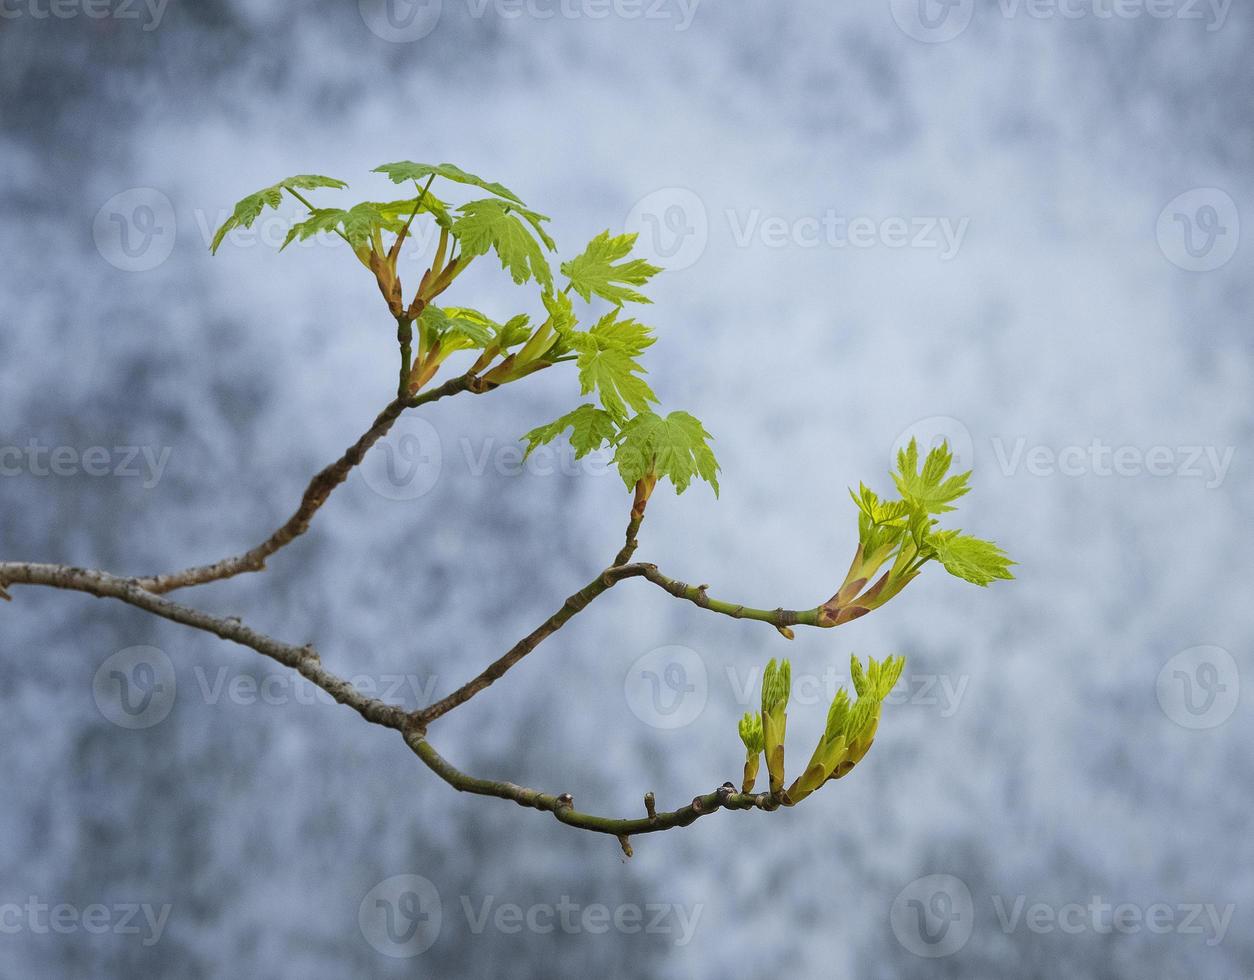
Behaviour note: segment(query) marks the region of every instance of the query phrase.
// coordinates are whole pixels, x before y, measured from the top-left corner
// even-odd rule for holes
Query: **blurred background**
[[[391,160],[450,161],[505,184],[546,215],[565,258],[601,229],[639,231],[641,252],[665,267],[640,315],[659,332],[646,360],[663,408],[693,410],[716,437],[724,491],[655,496],[637,557],[747,605],[813,607],[843,579],[857,536],[847,487],[863,480],[884,491],[895,445],[948,438],[974,477],[958,523],[1016,557],[1018,580],[981,590],[931,569],[884,610],[835,631],[802,631],[790,646],[768,627],[711,616],[638,580],[610,592],[492,689],[432,728],[432,743],[464,770],[574,795],[582,810],[635,816],[647,789],[668,809],[739,776],[743,752],[735,731],[771,655],[793,658],[790,755],[807,756],[853,653],[908,658],[868,760],[794,810],[714,815],[685,830],[638,838],[627,862],[613,839],[573,832],[546,815],[452,792],[402,745],[260,656],[112,602],[18,586],[0,613],[0,976],[702,976],[1237,978],[1254,974],[1250,660],[1251,380],[1251,15],[1225,0],[880,0],[854,5],[640,0],[372,0],[291,4],[237,0],[2,0],[0,21],[0,556],[151,574],[242,552],[287,519],[310,476],[362,433],[395,388],[395,330],[368,274],[332,239],[275,249],[298,212],[289,201],[209,256],[210,235],[238,198],[294,172],[326,173],[352,183],[325,203],[398,196],[371,168]],[[577,403],[575,371],[560,367],[486,397],[450,399],[413,414],[389,439],[399,470],[379,448],[267,572],[185,593],[183,600],[294,642],[316,642],[328,667],[409,708],[447,694],[541,621],[619,547],[630,499],[603,458],[517,460],[517,436]],[[485,258],[445,297],[504,319],[534,299]]]

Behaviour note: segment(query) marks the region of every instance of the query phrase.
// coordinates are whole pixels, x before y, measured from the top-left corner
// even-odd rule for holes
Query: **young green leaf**
[[[429,331],[434,338],[441,338],[452,335],[463,339],[467,342],[458,346],[486,347],[493,340],[493,323],[477,311],[451,307],[442,309],[433,305],[427,305],[418,319],[420,326]]]
[[[935,553],[935,557],[952,575],[981,586],[986,586],[996,579],[1010,580],[1014,578],[1008,567],[1015,564],[998,545],[992,542],[965,535],[958,530],[934,532],[928,535],[926,542]]]
[[[538,446],[549,443],[567,429],[571,429],[570,444],[575,450],[575,458],[579,459],[613,441],[619,429],[608,413],[590,404],[585,404],[555,420],[530,431],[523,437],[528,443],[524,456],[529,456]]]
[[[402,225],[408,222],[417,205],[418,213],[430,214],[441,228],[451,230],[453,220],[446,203],[437,198],[429,192],[418,197],[374,204],[377,210],[385,217]]]
[[[348,210],[338,209],[315,209],[309,218],[292,226],[279,251],[285,249],[294,239],[305,240],[319,233],[339,231],[353,248],[367,247],[370,243],[375,230],[398,231],[404,221],[394,218],[390,218],[379,210],[378,204],[363,202]]]
[[[348,186],[345,182],[325,176],[304,174],[287,178],[244,198],[237,203],[232,213],[217,230],[211,244],[211,252],[215,254],[226,235],[236,227],[250,228],[265,208],[277,209],[281,202],[284,189],[344,188]]]
[[[646,411],[650,403],[658,401],[645,381],[640,376],[645,371],[638,359],[641,353],[654,342],[650,329],[634,320],[616,320],[617,309],[604,316],[590,331],[566,333],[564,339],[569,348],[575,351],[582,395],[597,392],[604,408],[620,422],[626,419],[628,406],[639,412]]]
[[[477,186],[519,205],[523,204],[520,198],[499,183],[487,181],[452,164],[446,163],[433,165],[403,161],[378,166],[373,172],[382,173],[398,184],[411,181],[421,183],[433,175],[462,184]]]
[[[504,268],[508,269],[516,283],[522,284],[533,278],[546,288],[552,281],[551,270],[540,245],[528,228],[513,212],[511,205],[496,199],[484,199],[467,203],[459,208],[460,215],[453,223],[452,232],[461,244],[463,258],[470,259],[494,249]]]
[[[620,263],[630,252],[637,237],[634,233],[610,237],[608,230],[595,236],[581,255],[562,264],[561,273],[569,277],[571,286],[586,302],[596,295],[617,305],[627,302],[650,303],[649,298],[629,287],[643,285],[662,269],[638,258]]]
[[[490,340],[478,346],[493,346],[505,350],[525,341],[529,334],[528,326],[529,318],[526,314],[515,315],[503,325],[496,322],[478,310],[462,307],[445,307],[442,312],[469,336],[486,336]]]
[[[686,490],[695,476],[711,484],[717,498],[719,492],[718,479],[719,465],[708,443],[712,438],[697,419],[686,412],[676,411],[663,418],[646,410],[632,418],[624,425],[620,434],[614,461],[625,484],[630,488],[639,480],[651,473],[657,477],[670,479],[678,494]]]
[[[970,490],[968,483],[970,471],[945,478],[952,463],[952,455],[946,442],[930,451],[920,472],[917,441],[912,438],[908,446],[898,452],[897,460],[898,468],[893,477],[899,491],[906,500],[933,514],[945,513],[954,509],[950,504]]]

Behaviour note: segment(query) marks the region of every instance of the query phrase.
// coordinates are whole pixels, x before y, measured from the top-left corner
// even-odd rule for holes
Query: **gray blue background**
[[[88,12],[6,0],[0,44],[0,447],[94,447],[169,450],[159,480],[139,456],[133,477],[10,464],[0,480],[0,558],[61,561],[139,575],[214,559],[253,546],[289,515],[310,475],[363,432],[395,384],[395,334],[367,273],[333,243],[287,250],[238,236],[211,259],[207,234],[239,196],[293,172],[331,173],[373,199],[392,191],[368,170],[391,159],[447,160],[505,183],[545,214],[565,256],[603,228],[635,230],[664,266],[643,316],[660,335],[647,360],[663,407],[695,411],[717,438],[724,492],[656,496],[638,555],[736,602],[809,607],[836,590],[857,539],[849,484],[886,488],[891,451],[904,434],[951,438],[974,472],[961,526],[999,541],[1020,563],[1017,580],[982,591],[932,569],[888,607],[837,631],[802,631],[790,646],[768,627],[715,618],[638,581],[609,593],[496,686],[431,730],[434,743],[464,769],[574,795],[582,809],[633,816],[646,789],[671,808],[740,774],[736,725],[766,658],[788,654],[809,685],[791,710],[790,752],[806,755],[850,654],[907,656],[906,679],[864,764],[793,811],[716,814],[689,829],[635,840],[636,856],[512,804],[457,795],[419,764],[396,736],[324,703],[251,651],[85,596],[19,587],[0,611],[0,903],[171,906],[158,942],[128,932],[39,931],[22,915],[0,934],[0,976],[1242,977],[1254,972],[1249,680],[1251,309],[1251,13],[1240,5],[932,3],[501,6],[452,0],[411,10],[347,3],[206,2]],[[338,673],[447,693],[535,625],[606,563],[620,542],[629,499],[612,472],[517,470],[508,452],[520,433],[576,404],[574,371],[559,368],[494,394],[433,405],[415,425],[423,494],[396,501],[378,450],[268,572],[188,593],[186,600],[295,642],[313,641]],[[169,665],[167,715],[144,728],[120,727],[97,668],[133,646],[156,647]],[[421,952],[379,940],[371,889],[400,874],[425,878]],[[957,250],[901,245],[891,231],[856,246],[809,236],[825,216],[965,228]],[[534,301],[485,259],[448,296],[503,318]],[[599,928],[578,917],[597,904],[616,910],[665,905],[659,929]],[[575,927],[546,930],[478,916],[514,904],[540,922],[562,902],[578,907]],[[1137,910],[1137,928],[1081,912],[1094,898]],[[1187,918],[1193,905],[1231,914],[1222,930]],[[654,702],[647,673],[685,678]]]

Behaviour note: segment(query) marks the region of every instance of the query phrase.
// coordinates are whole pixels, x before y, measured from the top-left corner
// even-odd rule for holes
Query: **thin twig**
[[[623,573],[621,569],[608,569],[600,574],[587,585],[569,597],[556,612],[473,679],[446,697],[415,713],[414,722],[423,729],[431,722],[463,704],[492,684],[595,599],[623,578],[638,573],[633,571]]]
[[[569,794],[555,795],[504,781],[489,780],[468,775],[451,764],[434,749],[420,730],[405,733],[405,740],[414,753],[439,777],[459,791],[511,800],[523,806],[551,813],[562,823],[586,830],[622,838],[686,826],[721,809],[774,811],[781,804],[768,793],[746,794],[737,792],[731,783],[726,783],[714,792],[696,797],[686,807],[637,818],[615,818],[593,815],[576,810]]]
[[[654,564],[636,563],[614,569],[625,577],[642,577],[659,586],[673,596],[686,600],[704,609],[737,619],[748,619],[770,624],[791,640],[791,627],[797,625],[823,627],[834,625],[821,621],[819,608],[804,610],[753,608],[711,598],[708,594],[706,585],[693,586],[663,575]]]
[[[267,559],[307,531],[314,516],[331,494],[361,462],[369,449],[389,432],[395,422],[405,410],[465,391],[482,391],[477,378],[463,374],[421,395],[394,399],[378,416],[370,427],[340,458],[317,474],[307,487],[297,510],[284,524],[262,543],[242,554],[226,558],[212,564],[192,567],[177,572],[134,579],[139,588],[157,594],[229,578],[242,573],[262,571]]]
[[[324,669],[313,646],[297,646],[280,641],[247,627],[236,618],[222,618],[178,603],[143,589],[136,582],[100,571],[48,564],[0,562],[0,583],[7,585],[37,585],[81,592],[98,597],[116,599],[168,620],[194,628],[247,647],[295,670],[332,696],[338,702],[352,708],[371,723],[402,731],[409,719],[408,713],[402,708],[365,695],[349,682]]]

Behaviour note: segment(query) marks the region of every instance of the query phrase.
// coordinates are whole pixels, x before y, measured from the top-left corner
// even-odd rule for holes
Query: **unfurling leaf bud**
[[[786,712],[791,683],[791,669],[789,660],[784,660],[778,665],[773,658],[764,672],[762,691],[762,724],[764,748],[772,793],[781,793],[783,789],[784,771],[784,742],[786,727]]]
[[[794,805],[812,793],[828,780],[841,778],[854,768],[866,754],[874,740],[883,701],[900,677],[904,666],[904,657],[889,657],[881,662],[869,657],[866,670],[856,656],[851,658],[851,675],[859,697],[852,705],[845,689],[838,691],[832,703],[824,732],[805,771],[782,796],[785,804]]]
[[[900,678],[904,668],[905,658],[901,656],[894,657],[890,656],[881,664],[878,691],[878,697],[883,701],[893,689]]]
[[[852,682],[856,693],[860,697],[867,693],[867,684],[866,679],[861,662],[856,655],[851,655],[851,664],[850,669]]]
[[[746,713],[739,723],[739,734],[746,748],[748,757],[760,755],[763,750],[763,738],[762,725],[760,716],[750,713]]]
[[[750,713],[746,713],[739,723],[739,733],[746,750],[746,759],[742,784],[742,792],[749,793],[753,790],[759,770],[764,744],[761,716]]]
[[[775,707],[786,702],[790,694],[791,678],[790,662],[785,659],[777,665],[776,659],[772,658],[764,672],[762,686],[762,712],[764,716]]]

